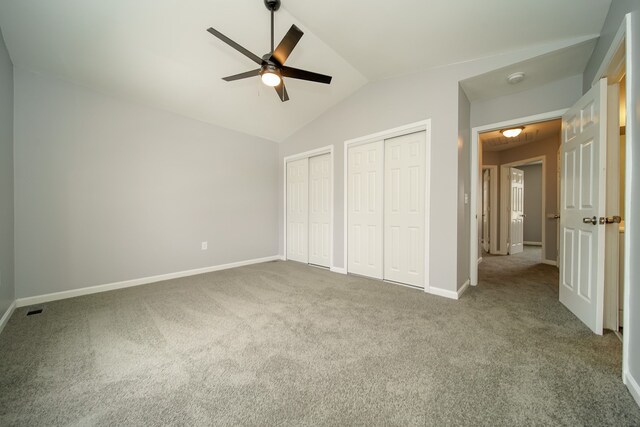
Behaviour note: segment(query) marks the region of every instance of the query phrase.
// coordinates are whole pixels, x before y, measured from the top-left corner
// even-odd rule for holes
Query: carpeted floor
[[[458,302],[411,289],[357,277],[345,276],[291,262],[273,262],[45,304],[44,314],[27,317],[25,308],[16,311],[0,337],[0,425],[475,425],[640,425],[640,410],[621,382],[621,343],[615,335],[595,336],[558,302],[556,268],[538,264],[532,250],[512,257],[486,257],[480,268],[480,286],[468,290]]]

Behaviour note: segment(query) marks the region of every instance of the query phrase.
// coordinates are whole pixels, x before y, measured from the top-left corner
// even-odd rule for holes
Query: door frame
[[[553,261],[546,259],[546,169],[546,155],[543,155],[500,165],[501,174],[500,189],[501,193],[500,206],[500,212],[505,213],[510,207],[511,197],[509,189],[510,183],[508,179],[508,169],[515,167],[531,165],[541,162],[542,166],[542,183],[541,212],[542,232],[541,241],[542,245],[541,262],[547,264],[556,265]],[[511,229],[508,215],[500,215],[500,224],[501,236],[500,243],[501,253],[505,255],[509,254],[509,248],[511,240]],[[525,193],[526,191],[526,175],[525,177]]]
[[[283,251],[282,260],[287,261],[287,164],[290,162],[322,155],[326,154],[330,154],[330,204],[329,208],[331,213],[330,218],[330,264],[329,269],[334,271],[334,261],[333,257],[334,249],[334,219],[335,215],[334,204],[334,152],[334,145],[327,146],[299,153],[284,157],[283,162],[283,172],[284,176],[283,183],[283,192],[284,196],[283,211]]]
[[[637,135],[636,123],[633,116],[635,111],[628,106],[639,97],[633,92],[637,71],[633,67],[634,62],[632,56],[634,50],[629,48],[631,43],[638,39],[637,33],[640,29],[638,23],[639,19],[632,19],[629,12],[623,18],[620,26],[592,82],[592,86],[602,78],[614,75],[620,71],[620,67],[624,64],[626,75],[626,129],[627,140],[625,156],[626,163],[625,178],[625,219],[633,218],[639,212],[632,212],[632,186],[633,170],[632,144],[628,141],[633,141]],[[624,254],[624,274],[623,281],[624,285],[623,320],[624,327],[622,353],[622,379],[636,401],[640,406],[640,381],[636,382],[629,369],[630,351],[630,330],[635,328],[630,321],[630,296],[632,283],[638,283],[636,276],[632,277],[631,260],[631,230],[635,229],[635,223],[625,221]],[[635,35],[635,39],[628,40],[628,34]],[[639,16],[640,12],[635,12],[635,17]]]
[[[490,243],[489,254],[499,254],[498,240],[497,237],[498,224],[497,220],[498,206],[498,199],[497,197],[499,185],[498,165],[482,165],[482,171],[489,170],[490,174],[490,217],[489,225]],[[482,258],[480,255],[478,258],[478,264]],[[483,210],[480,207],[480,212]]]
[[[429,265],[430,205],[431,141],[431,119],[416,122],[352,139],[348,140],[344,142],[344,155],[343,160],[344,166],[343,185],[344,183],[343,193],[344,197],[343,204],[344,209],[343,218],[343,242],[344,254],[343,259],[344,273],[348,275],[348,164],[348,150],[353,147],[377,141],[390,139],[396,137],[418,132],[425,131],[425,231],[425,251],[424,292],[430,292],[429,269]],[[395,282],[389,282],[391,283],[403,285]],[[384,270],[384,258],[383,260],[383,272]],[[410,285],[404,285],[414,288],[416,288]]]
[[[478,214],[480,211],[478,204],[479,196],[478,198],[480,178],[480,160],[479,151],[481,151],[479,134],[506,128],[547,121],[555,119],[561,119],[568,108],[557,110],[543,113],[509,120],[481,126],[473,127],[471,133],[471,160],[470,219],[470,257],[469,261],[470,271],[470,284],[477,287],[478,281]]]

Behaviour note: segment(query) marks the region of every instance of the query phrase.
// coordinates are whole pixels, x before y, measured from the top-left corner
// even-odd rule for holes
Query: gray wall
[[[431,257],[429,279],[431,286],[453,291],[469,277],[469,261],[464,261],[459,273],[458,262],[458,250],[468,251],[469,233],[464,229],[458,230],[458,211],[467,209],[464,204],[459,204],[459,193],[470,191],[470,184],[464,176],[459,176],[458,155],[466,155],[458,149],[459,125],[458,121],[459,81],[565,47],[566,43],[556,43],[525,50],[429,70],[419,73],[369,83],[352,95],[335,106],[291,136],[280,145],[279,188],[280,252],[284,250],[283,233],[283,174],[282,159],[286,156],[333,144],[335,157],[334,204],[334,254],[333,265],[343,267],[344,209],[343,205],[344,141],[425,119],[430,118],[432,122],[430,176],[432,185],[431,208],[428,213],[431,235],[429,247]],[[462,233],[460,239],[465,245],[458,245],[458,233]]]
[[[543,195],[542,188],[542,164],[537,164],[518,167],[524,171],[524,179],[525,185],[524,190],[524,214],[526,215],[524,221],[524,241],[542,243],[542,224],[543,216],[541,204]]]
[[[470,103],[462,88],[459,85],[458,94],[458,207],[459,206],[457,219],[458,233],[458,260],[457,279],[458,289],[470,278],[469,271],[470,247],[469,243],[470,229],[470,179],[471,175],[470,166],[470,160],[471,152],[470,147],[471,141],[470,118]],[[479,248],[478,254],[482,254]],[[465,204],[465,197],[468,198]]]
[[[15,69],[15,204],[16,297],[25,297],[269,256],[277,255],[277,143],[227,130],[158,110],[121,101],[72,84]],[[208,241],[209,249],[201,252],[201,241]]]
[[[557,110],[571,107],[582,96],[582,74],[570,77],[552,82],[533,89],[497,98],[471,102],[471,127],[481,126]]]
[[[5,46],[4,40],[0,31],[0,319],[14,300],[14,203],[13,124],[13,102],[14,98],[13,75],[13,65]]]
[[[584,93],[592,86],[592,82],[616,34],[620,27],[622,20],[627,13],[635,11],[640,11],[640,1],[636,0],[613,0],[606,18],[597,43],[590,59],[584,72],[583,87]]]

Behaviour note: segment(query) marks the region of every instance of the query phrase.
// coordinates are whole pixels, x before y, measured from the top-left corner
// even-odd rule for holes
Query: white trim
[[[455,299],[459,299],[463,293],[467,290],[470,285],[470,279],[468,279],[465,282],[457,292],[457,298]]]
[[[283,173],[283,234],[284,238],[283,245],[283,251],[282,260],[287,260],[286,253],[287,255],[287,163],[294,161],[326,154],[330,154],[330,174],[331,178],[330,189],[330,210],[331,214],[330,223],[330,254],[329,252],[330,262],[329,269],[333,268],[334,264],[333,254],[334,252],[334,223],[335,219],[334,204],[334,193],[335,177],[334,173],[335,167],[334,145],[329,145],[322,147],[284,157],[283,166],[284,164]]]
[[[523,244],[527,246],[543,246],[543,244],[542,242],[530,241],[523,241]]]
[[[478,258],[478,262],[477,260],[478,265],[482,263],[483,261],[483,257]]]
[[[430,294],[447,298],[456,300],[460,298],[457,291],[455,291],[447,290],[431,286],[427,292]]]
[[[636,381],[631,374],[628,371],[624,377],[625,381],[624,382],[626,385],[630,393],[633,397],[638,405],[640,406],[640,387]]]
[[[625,97],[626,101],[626,141],[627,139],[625,158],[625,219],[635,218],[631,210],[632,188],[633,162],[632,150],[633,144],[629,141],[637,141],[638,136],[634,118],[635,108],[629,108],[631,101],[637,97],[633,92],[633,83],[636,78],[636,71],[633,67],[633,60],[632,53],[635,48],[633,44],[634,31],[640,31],[638,27],[638,19],[633,20],[628,13],[620,26],[625,28],[626,57],[626,77],[627,81]],[[624,274],[623,319],[624,330],[623,339],[623,353],[622,360],[623,378],[627,378],[627,386],[633,379],[629,370],[631,329],[639,326],[631,324],[630,314],[631,308],[631,284],[637,287],[638,277],[631,277],[631,231],[635,226],[634,222],[630,220],[629,224],[625,224],[624,247]],[[638,389],[637,383],[633,380],[636,392]],[[632,26],[632,21],[636,21],[636,27]]]
[[[421,131],[425,131],[426,140],[425,143],[425,252],[424,292],[429,292],[430,287],[429,283],[429,264],[430,258],[429,254],[430,242],[430,210],[431,138],[431,119],[427,119],[422,121],[412,123],[402,126],[357,138],[351,139],[344,142],[343,173],[343,245],[343,269],[348,273],[348,175],[348,152],[349,148],[381,140],[384,140]]]
[[[558,267],[557,266],[557,262],[556,260],[552,260],[544,259],[540,261],[542,262],[541,263],[554,266]]]
[[[4,314],[0,320],[0,333],[1,333],[11,317],[17,305],[16,306],[16,301],[13,301],[7,309]]]
[[[470,271],[471,285],[476,286],[478,282],[477,275],[478,242],[477,205],[478,196],[477,190],[479,175],[479,155],[478,151],[480,142],[479,134],[485,132],[512,126],[541,122],[562,117],[567,110],[566,108],[549,112],[505,121],[472,128],[471,136],[472,140],[471,145],[471,187],[470,240],[470,261],[469,259]]]
[[[335,267],[331,267],[330,270],[332,272],[339,273],[337,274],[342,274],[346,275],[347,273],[347,272],[346,268]]]
[[[191,276],[217,271],[229,269],[272,261],[281,259],[279,255],[248,260],[201,268],[147,277],[94,286],[40,295],[31,297],[19,298],[15,301],[16,307],[21,307],[53,301],[87,295],[148,284],[173,279]]]
[[[607,72],[610,67],[611,66],[617,52],[626,41],[627,27],[630,23],[630,19],[628,19],[628,14],[623,17],[620,27],[611,43],[607,52],[598,70],[594,76],[591,86],[593,86],[599,82],[601,78],[606,77]],[[616,64],[617,68],[620,64]]]

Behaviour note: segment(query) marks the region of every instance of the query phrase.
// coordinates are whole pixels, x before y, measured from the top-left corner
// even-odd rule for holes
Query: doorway
[[[284,160],[284,247],[285,259],[326,268],[332,268],[333,261],[333,145],[287,157]]]

